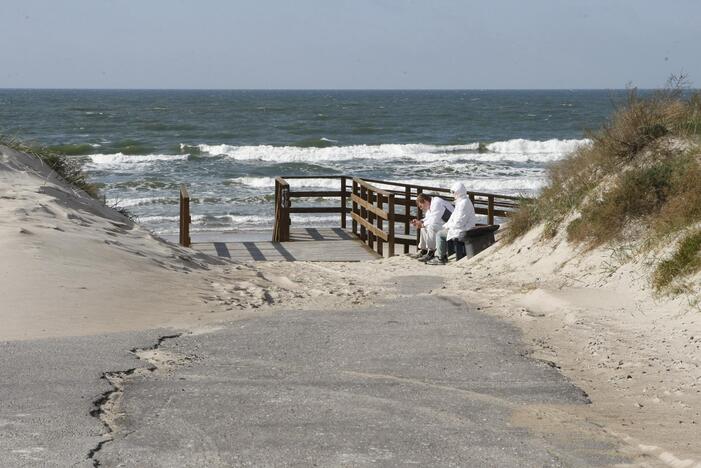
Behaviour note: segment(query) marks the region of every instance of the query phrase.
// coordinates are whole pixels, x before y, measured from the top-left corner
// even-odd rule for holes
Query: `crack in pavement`
[[[105,428],[101,440],[87,453],[86,460],[91,461],[94,467],[100,467],[100,462],[96,457],[99,451],[108,443],[113,441],[118,429],[116,421],[118,417],[122,415],[118,410],[121,399],[124,393],[124,383],[130,377],[150,374],[160,368],[149,358],[149,353],[159,349],[166,340],[178,338],[182,333],[161,336],[153,346],[144,348],[131,348],[130,353],[140,360],[149,362],[151,366],[130,368],[122,371],[105,371],[100,378],[108,381],[113,388],[103,393],[93,401],[94,408],[90,411],[90,415],[100,420]]]

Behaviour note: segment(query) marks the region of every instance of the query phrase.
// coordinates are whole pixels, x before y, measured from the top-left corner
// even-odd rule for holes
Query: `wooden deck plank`
[[[222,234],[212,241],[197,241],[192,243],[192,248],[209,255],[222,257],[241,262],[272,261],[301,261],[324,262],[336,261],[351,262],[373,260],[380,257],[346,230],[338,228],[295,228],[290,233],[291,241],[283,243],[257,240],[253,241],[241,240],[232,235],[230,241]]]

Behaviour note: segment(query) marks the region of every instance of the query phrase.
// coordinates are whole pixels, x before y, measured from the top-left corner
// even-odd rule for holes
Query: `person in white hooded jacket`
[[[427,264],[434,265],[441,265],[447,263],[448,251],[449,247],[454,245],[462,233],[476,226],[476,216],[474,207],[467,195],[465,186],[458,182],[451,187],[451,192],[455,199],[455,208],[448,221],[444,224],[443,229],[437,234],[437,247],[435,257],[427,262]]]
[[[437,196],[432,196],[422,193],[417,196],[416,201],[417,207],[424,212],[424,218],[420,220],[416,219],[411,221],[412,225],[420,231],[420,238],[417,253],[412,257],[423,261],[427,261],[434,257],[436,246],[436,239],[437,233],[441,230],[443,225],[450,217],[454,209],[453,205],[447,201]]]

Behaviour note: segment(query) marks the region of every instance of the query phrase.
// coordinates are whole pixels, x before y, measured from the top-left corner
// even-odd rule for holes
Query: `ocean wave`
[[[255,160],[280,163],[295,162],[314,162],[345,161],[359,159],[366,159],[383,161],[398,160],[432,161],[439,160],[452,161],[466,159],[485,161],[550,162],[560,159],[590,141],[586,139],[576,140],[562,140],[554,139],[543,141],[516,139],[482,145],[475,143],[460,145],[394,144],[313,147],[257,145],[259,146],[238,146],[225,144],[215,145],[202,144],[196,145],[200,153],[215,156],[224,156],[241,161]],[[183,149],[191,146],[182,144]]]
[[[174,196],[169,198],[157,197],[133,198],[109,198],[104,201],[109,206],[124,208],[129,208],[141,206],[156,205],[170,205],[179,203],[178,199]]]
[[[156,161],[165,161],[184,160],[188,159],[189,155],[176,155],[158,154],[136,155],[129,155],[121,153],[115,153],[111,154],[94,154],[88,155],[92,164],[95,165],[128,165],[148,163],[152,163]]]
[[[490,143],[485,146],[491,152],[499,154],[509,154],[530,155],[535,154],[539,155],[552,154],[568,154],[583,146],[591,143],[590,139],[569,139],[567,140],[553,139],[543,141],[520,139],[514,139],[505,141]]]
[[[530,193],[541,189],[545,182],[544,178],[538,177],[484,177],[480,178],[455,178],[433,179],[393,179],[387,181],[394,182],[440,188],[449,188],[454,182],[462,182],[469,191],[486,192],[501,192],[516,193],[521,191]],[[336,179],[310,178],[312,179],[286,179],[292,188],[340,189],[340,181]],[[275,177],[238,177],[230,180],[231,182],[245,186],[259,189],[268,188],[272,189],[275,184]],[[373,183],[380,188],[392,188],[378,183]],[[351,184],[350,179],[347,184]]]
[[[307,138],[296,142],[293,146],[304,148],[324,148],[331,147],[337,144],[338,142],[337,140],[333,140],[325,137],[319,138]]]
[[[274,216],[246,215],[195,215],[191,216],[192,221],[192,225],[201,227],[210,224],[215,224],[219,226],[235,226],[258,225],[271,226],[274,222]],[[321,224],[329,222],[338,221],[338,215],[307,215],[291,214],[293,221],[300,223],[317,223]],[[139,217],[139,222],[146,224],[154,224],[177,223],[179,220],[179,216],[156,215]]]
[[[300,188],[317,188],[336,189],[340,190],[340,180],[336,179],[331,179],[314,178],[310,179],[286,179],[291,187]],[[275,186],[275,177],[240,177],[229,179],[229,181],[235,185],[241,185],[254,188],[271,188]]]
[[[100,144],[81,143],[77,144],[60,144],[49,146],[48,149],[53,152],[63,155],[72,155],[80,156],[89,154],[95,151],[95,148],[101,146]]]

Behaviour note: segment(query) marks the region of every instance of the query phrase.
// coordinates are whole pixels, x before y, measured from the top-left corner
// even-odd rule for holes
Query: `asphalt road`
[[[102,377],[103,373],[148,366],[128,351],[133,348],[154,346],[165,331],[1,344],[0,466],[8,466],[199,466],[556,466],[599,466],[625,462],[615,442],[594,425],[562,426],[548,420],[548,409],[588,404],[587,396],[548,364],[531,359],[515,328],[488,316],[447,295],[421,294],[439,286],[435,278],[413,277],[395,285],[403,294],[398,300],[353,310],[284,311],[231,323],[216,332],[162,340],[159,350],[172,357],[185,357],[183,365],[127,375],[116,416],[117,430],[107,439],[102,434],[108,430],[93,411],[114,387]],[[514,416],[529,408],[544,408],[542,420],[525,421]]]
[[[88,455],[100,442],[105,428],[101,421],[89,413],[96,408],[94,402],[114,387],[102,377],[105,371],[130,369],[149,365],[130,354],[129,349],[153,345],[163,332],[151,331],[142,333],[124,333],[99,336],[7,342],[0,343],[0,467],[31,466],[94,466]]]

